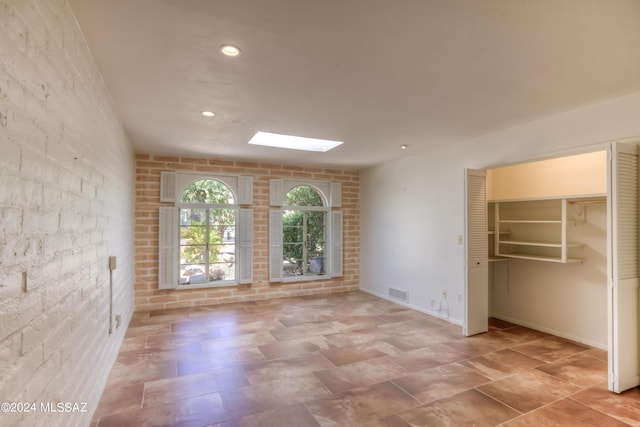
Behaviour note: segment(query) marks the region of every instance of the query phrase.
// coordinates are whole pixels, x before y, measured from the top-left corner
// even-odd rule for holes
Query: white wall
[[[114,112],[104,84],[66,1],[28,0],[7,0],[0,3],[0,401],[37,403],[36,412],[20,414],[0,414],[0,425],[23,426],[85,426],[89,424],[133,311],[133,212],[134,158],[132,149]],[[114,311],[122,316],[123,324],[109,336],[109,281],[108,258],[111,254],[117,256],[118,264],[114,274]],[[85,413],[45,413],[39,404],[46,403],[87,403]]]
[[[464,232],[464,168],[486,168],[585,151],[586,146],[640,135],[640,92],[459,143],[410,156],[363,171],[361,178],[361,289],[383,296],[387,294],[388,285],[409,290],[409,304],[428,312],[432,311],[432,300],[440,301],[442,288],[448,291],[448,311],[437,313],[455,323],[461,323],[463,318],[463,303],[457,302],[456,295],[464,290],[464,245],[458,244],[458,236]],[[590,342],[598,341],[585,323],[575,334]]]

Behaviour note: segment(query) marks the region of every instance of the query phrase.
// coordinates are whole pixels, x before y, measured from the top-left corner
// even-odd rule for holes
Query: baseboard
[[[585,339],[565,332],[542,326],[534,323],[522,321],[522,320],[508,316],[504,316],[497,313],[492,313],[491,317],[521,326],[550,334],[576,342],[584,344],[598,349],[607,350],[607,344],[604,344]]]
[[[449,322],[450,323],[461,327],[463,326],[461,321],[457,319],[453,319],[448,316],[436,311],[427,309],[404,302],[393,299],[386,295],[364,288],[360,288],[360,292],[361,291],[380,298],[391,302],[414,310]]]

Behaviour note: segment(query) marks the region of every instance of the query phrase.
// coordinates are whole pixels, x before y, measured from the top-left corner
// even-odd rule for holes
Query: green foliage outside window
[[[206,227],[206,223],[202,221],[191,221],[185,226],[181,226],[181,257],[185,264],[200,264],[204,263],[205,257],[205,251],[207,242],[210,247],[216,247],[222,243],[222,238],[216,229],[210,227]],[[213,263],[218,261],[218,256],[216,251],[210,251],[209,262]],[[206,240],[207,228],[209,231],[209,241]]]
[[[180,249],[181,281],[189,283],[214,280],[234,280],[235,240],[235,227],[236,209],[232,207],[197,207],[189,208],[185,207],[180,209]],[[188,185],[182,194],[180,199],[181,203],[189,203],[209,205],[232,205],[236,202],[233,194],[227,185],[215,179],[201,179]]]
[[[218,180],[212,179],[203,179],[193,182],[186,187],[181,196],[181,202],[192,203],[221,204],[234,204],[234,198],[232,193],[228,186]]]
[[[319,192],[310,186],[303,185],[294,188],[286,194],[284,201],[285,206],[293,207],[283,211],[283,252],[285,260],[284,272],[285,276],[324,274],[324,265],[323,260],[325,248],[326,212],[318,210],[298,210],[294,207],[323,207],[324,203]]]

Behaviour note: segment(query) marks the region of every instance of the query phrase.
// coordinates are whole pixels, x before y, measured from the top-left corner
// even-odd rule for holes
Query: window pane
[[[292,188],[285,196],[284,201],[284,206],[315,206],[320,207],[324,206],[323,200],[319,192],[311,186],[303,185]]]
[[[180,244],[183,245],[206,244],[206,209],[180,209]]]
[[[324,256],[326,238],[325,237],[325,220],[326,212],[305,212],[307,219],[307,227],[306,244],[310,256]]]
[[[182,208],[180,212],[180,266],[181,270],[180,283],[188,284],[222,280],[235,280],[235,220],[236,210],[227,208],[195,209]]]
[[[214,263],[210,265],[210,281],[231,280],[235,280],[235,267],[234,263]]]
[[[303,275],[303,270],[302,266],[303,262],[303,247],[302,243],[285,243],[283,246],[283,252],[284,256],[283,265],[283,273],[284,277],[289,277]]]
[[[206,266],[202,264],[198,265],[187,265],[181,266],[180,275],[180,283],[189,284],[203,282],[208,280],[205,273],[206,269]]]
[[[324,260],[326,241],[326,211],[304,211],[288,210],[283,212],[283,276],[289,277],[302,275],[306,276],[321,275],[325,274],[324,267]]]
[[[222,236],[221,234],[222,241],[223,243],[228,244],[234,244],[235,242],[235,235],[236,235],[235,231],[236,227],[234,226],[227,226],[223,231]]]
[[[204,263],[205,259],[204,257],[206,246],[204,245],[180,245],[180,251],[181,265],[200,263]]]
[[[187,186],[181,195],[180,200],[181,202],[217,204],[234,204],[235,200],[230,188],[220,181],[213,179],[202,179],[193,182]]]

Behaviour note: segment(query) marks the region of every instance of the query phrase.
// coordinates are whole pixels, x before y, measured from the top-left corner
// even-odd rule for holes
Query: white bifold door
[[[463,325],[463,335],[468,336],[488,331],[488,319],[489,315],[488,304],[489,293],[488,286],[488,241],[486,187],[486,171],[467,169],[465,173],[465,231],[466,251],[465,266],[466,270],[465,305],[465,315]]]
[[[610,390],[618,393],[636,386],[640,384],[639,323],[639,243],[639,188],[638,145],[632,144],[614,143],[610,145],[609,156],[608,191],[608,243],[607,247],[608,271],[608,305],[609,323],[608,354],[609,376],[608,381]]]

